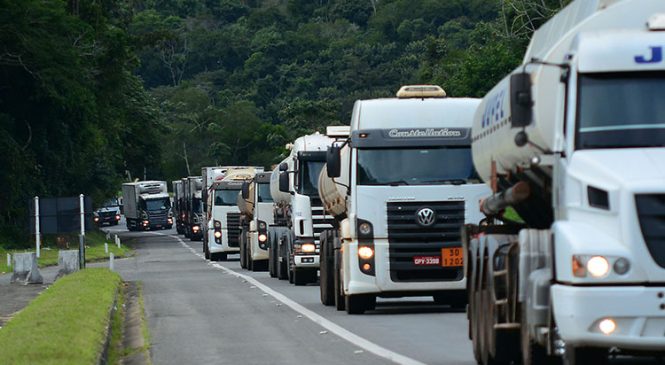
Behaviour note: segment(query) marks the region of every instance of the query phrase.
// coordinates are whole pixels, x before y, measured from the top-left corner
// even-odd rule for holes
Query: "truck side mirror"
[[[532,123],[533,115],[533,103],[531,87],[531,74],[524,72],[511,75],[510,80],[510,97],[511,119],[511,127],[514,128],[526,127]]]
[[[243,182],[241,189],[241,195],[244,200],[247,200],[249,197],[249,183],[247,182]]]
[[[279,171],[282,172],[287,171],[288,169],[288,164],[285,162],[281,162],[283,163],[280,163],[279,167]]]
[[[288,193],[289,191],[289,176],[288,172],[281,171],[279,177],[279,191],[282,192]]]
[[[339,177],[341,168],[340,147],[338,146],[331,146],[327,149],[326,158],[326,168],[328,177],[333,178]]]

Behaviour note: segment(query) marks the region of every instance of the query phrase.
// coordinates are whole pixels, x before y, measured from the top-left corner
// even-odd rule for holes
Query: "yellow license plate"
[[[455,247],[453,248],[442,248],[441,253],[441,266],[446,267],[460,267],[464,265],[464,255],[462,247]]]

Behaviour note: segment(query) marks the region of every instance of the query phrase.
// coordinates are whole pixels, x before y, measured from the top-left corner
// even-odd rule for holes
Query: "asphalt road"
[[[465,313],[434,305],[429,297],[385,300],[380,299],[376,310],[363,315],[351,316],[320,304],[318,286],[297,287],[270,277],[266,272],[255,273],[240,269],[238,260],[210,263],[203,259],[200,242],[183,241],[171,231],[136,233],[122,232],[122,237],[137,237],[137,256],[116,262],[115,267],[125,280],[141,281],[143,285],[145,308],[151,335],[153,364],[296,364],[300,363],[323,364],[383,364],[393,362],[408,364],[475,364],[467,336]],[[109,228],[112,233],[121,233],[124,226]]]
[[[379,299],[375,310],[362,315],[351,316],[320,304],[318,286],[297,287],[270,277],[266,272],[255,273],[240,269],[238,259],[230,256],[231,261],[210,263],[203,258],[200,242],[192,242],[176,235],[175,230],[133,233],[126,232],[123,224],[108,230],[125,238],[135,237],[137,256],[116,261],[115,268],[127,280],[142,282],[147,317],[151,336],[151,356],[154,364],[382,364],[393,362],[403,364],[449,364],[470,365],[475,364],[467,334],[467,321],[464,313],[433,304],[431,298]],[[619,357],[612,359],[611,364],[663,364],[662,359]]]

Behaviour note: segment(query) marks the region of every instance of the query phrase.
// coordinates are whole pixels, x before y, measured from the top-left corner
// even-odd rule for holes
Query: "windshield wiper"
[[[386,185],[395,186],[406,185],[410,185],[407,181],[403,180],[397,180],[393,181],[384,183]]]
[[[453,185],[462,185],[467,183],[467,180],[463,179],[441,179],[437,180],[429,180],[424,183],[449,183]]]

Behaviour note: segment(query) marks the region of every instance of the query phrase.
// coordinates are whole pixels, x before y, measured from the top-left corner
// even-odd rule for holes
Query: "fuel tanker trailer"
[[[249,269],[253,271],[264,271],[268,269],[268,227],[273,224],[273,202],[270,190],[270,172],[257,172],[251,180],[243,182],[240,195],[238,193],[237,204],[241,214],[240,255],[241,267]]]
[[[521,357],[524,364],[540,364],[557,355],[567,364],[606,364],[609,353],[665,355],[665,102],[665,0],[576,0],[535,31],[521,66],[500,82],[484,98],[475,115],[472,131],[473,162],[480,176],[493,191],[480,205],[485,217],[484,225],[467,225],[463,234],[467,259],[469,332],[477,360],[483,363],[508,363]],[[519,222],[507,219],[503,213],[510,206],[522,217]]]
[[[300,285],[317,282],[319,265],[319,238],[321,231],[331,228],[332,216],[326,214],[318,195],[318,181],[321,169],[325,163],[326,149],[339,137],[346,138],[348,134],[348,127],[328,127],[326,135],[317,132],[309,135],[299,137],[290,146],[290,154],[273,171],[270,183],[271,194],[274,201],[274,226],[269,230],[271,272],[282,280],[288,278],[290,282]]]

